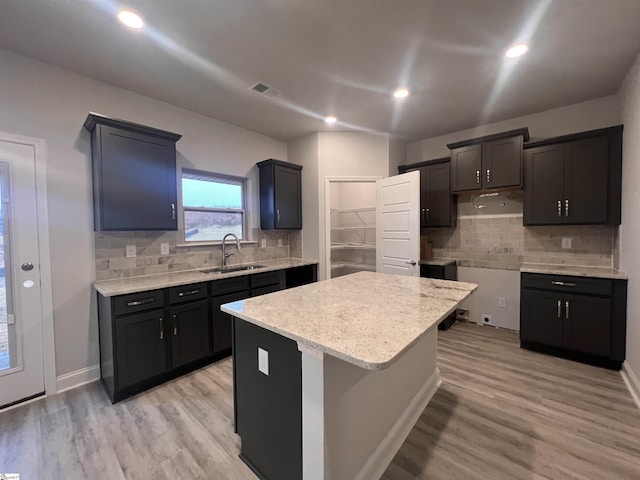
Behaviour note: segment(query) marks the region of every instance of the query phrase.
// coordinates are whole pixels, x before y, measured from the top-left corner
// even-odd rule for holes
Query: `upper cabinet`
[[[262,230],[287,229],[302,229],[301,176],[302,166],[274,159],[269,159],[258,163],[260,182],[260,217]]]
[[[468,191],[521,188],[523,183],[523,143],[529,140],[528,128],[524,128],[501,133],[458,142],[447,145],[451,152],[451,189],[454,193]]]
[[[622,126],[608,128],[559,137],[531,143],[525,146],[525,188],[523,225],[582,224],[598,224],[619,225],[621,220]]]
[[[91,133],[94,206],[94,230],[100,231],[153,230],[177,230],[177,204],[176,153],[175,144],[181,135],[137,124],[90,113],[83,126]]]
[[[447,157],[399,167],[399,172],[404,173],[416,170],[420,172],[420,224],[421,228],[454,226],[456,217],[455,204],[451,191],[450,174],[450,161]]]

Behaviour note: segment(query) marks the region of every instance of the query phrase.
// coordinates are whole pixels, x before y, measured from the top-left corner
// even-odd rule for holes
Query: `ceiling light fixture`
[[[120,22],[129,27],[135,29],[140,29],[144,26],[144,22],[140,16],[134,12],[129,10],[123,10],[118,13],[118,18]]]
[[[335,124],[337,121],[337,117],[333,116],[328,116],[324,118],[325,123],[332,125],[330,124]]]
[[[511,47],[506,51],[505,55],[509,58],[513,58],[518,57],[523,55],[527,52],[529,48],[528,45],[524,44],[518,44]]]
[[[396,89],[393,93],[393,96],[396,98],[404,98],[408,96],[409,94],[409,90],[405,88],[398,88],[400,89]]]

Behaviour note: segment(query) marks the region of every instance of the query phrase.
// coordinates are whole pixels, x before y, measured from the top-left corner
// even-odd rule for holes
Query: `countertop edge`
[[[522,273],[532,273],[554,275],[559,275],[583,277],[600,278],[615,280],[628,280],[628,274],[612,268],[602,267],[577,266],[544,264],[523,264],[519,270]]]

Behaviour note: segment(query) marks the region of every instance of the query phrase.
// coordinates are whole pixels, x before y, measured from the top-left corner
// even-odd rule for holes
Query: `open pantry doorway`
[[[327,278],[333,278],[361,271],[376,271],[376,181],[382,177],[326,177],[325,186],[325,223],[326,227],[325,252]]]

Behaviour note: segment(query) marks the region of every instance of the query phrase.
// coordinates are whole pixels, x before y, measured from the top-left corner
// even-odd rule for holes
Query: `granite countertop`
[[[628,276],[623,272],[612,268],[602,267],[590,267],[576,266],[560,265],[524,263],[520,269],[521,272],[547,274],[564,275],[586,277],[590,277],[614,279],[628,279]]]
[[[304,346],[323,352],[363,368],[371,370],[383,369],[389,366],[427,331],[433,328],[477,288],[475,284],[426,278],[393,275],[373,272],[360,272],[353,274],[223,305],[222,310],[234,316],[289,338]]]
[[[251,263],[265,266],[261,268],[234,272],[217,272],[203,273],[199,270],[192,270],[126,278],[94,282],[94,288],[101,294],[106,297],[158,289],[226,278],[234,277],[307,265],[317,264],[319,262],[312,260],[288,258],[284,259],[259,261]],[[229,265],[235,267],[240,265]]]
[[[457,260],[455,259],[443,258],[433,258],[429,260],[420,260],[419,263],[420,265],[443,266],[447,266],[451,264],[456,264]]]

